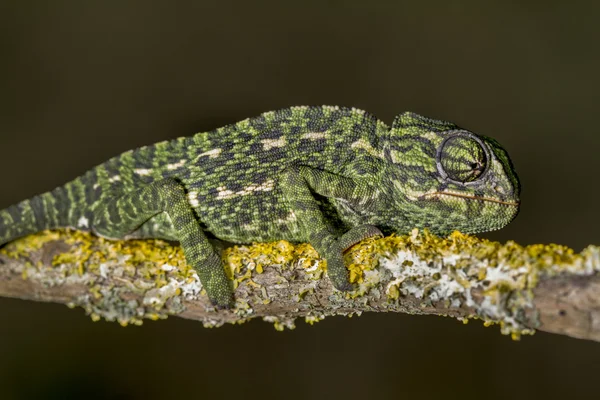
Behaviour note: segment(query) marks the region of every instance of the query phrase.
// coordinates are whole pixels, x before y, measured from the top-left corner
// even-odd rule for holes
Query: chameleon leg
[[[135,230],[150,218],[162,212],[166,213],[170,218],[184,252],[187,261],[197,272],[201,282],[213,304],[220,307],[227,307],[233,305],[233,293],[230,282],[225,273],[220,257],[215,251],[200,227],[193,210],[187,200],[183,186],[173,179],[166,179],[149,184],[142,188],[122,196],[104,200],[94,214],[93,226],[95,231],[101,235],[111,238],[121,238]]]
[[[354,227],[347,232],[342,235],[339,239],[340,245],[343,251],[346,250],[365,239],[370,237],[377,236],[384,237],[383,233],[376,227],[372,225],[368,225],[367,224]]]
[[[344,264],[342,252],[349,247],[368,237],[382,234],[377,228],[371,225],[363,225],[354,227],[339,238],[330,231],[316,200],[310,190],[325,196],[348,199],[352,199],[357,191],[357,184],[353,180],[333,174],[303,166],[289,168],[283,173],[281,186],[284,196],[297,217],[305,232],[305,236],[321,256],[326,259],[328,274],[334,285],[338,290],[346,291],[353,288],[348,279],[348,271]]]

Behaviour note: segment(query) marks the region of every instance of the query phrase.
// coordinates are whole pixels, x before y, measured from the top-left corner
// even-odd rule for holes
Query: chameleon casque
[[[227,307],[233,305],[233,290],[224,270],[220,256],[207,239],[207,234],[236,243],[285,239],[294,242],[309,242],[327,262],[328,275],[338,290],[352,289],[342,257],[342,251],[366,237],[392,233],[405,234],[414,228],[426,228],[441,236],[456,230],[473,233],[495,230],[507,225],[519,211],[519,182],[507,153],[495,140],[472,133],[449,122],[426,118],[410,112],[399,114],[390,127],[370,114],[357,109],[332,106],[306,107],[300,106],[269,112],[219,129],[131,150],[109,160],[63,186],[0,211],[0,245],[22,236],[49,228],[70,227],[113,239],[158,238],[179,241],[189,264],[196,270],[213,305]]]

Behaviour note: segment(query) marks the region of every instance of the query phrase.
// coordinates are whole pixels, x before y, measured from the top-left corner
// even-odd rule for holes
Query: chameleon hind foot
[[[152,218],[164,212],[172,222],[176,237],[181,244],[187,263],[195,269],[204,288],[213,304],[219,307],[230,307],[234,304],[232,285],[227,276],[220,256],[216,253],[197,220],[193,209],[189,203],[184,187],[175,179],[168,178],[163,180],[153,182],[136,190],[124,193],[119,196],[105,199],[95,211],[93,225],[96,232],[107,237],[121,238],[137,229]]]

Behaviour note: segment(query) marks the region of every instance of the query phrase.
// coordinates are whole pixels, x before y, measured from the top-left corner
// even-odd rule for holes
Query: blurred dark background
[[[598,243],[598,175],[600,171],[598,122],[600,8],[596,2],[411,2],[392,1],[248,2],[213,1],[177,2],[35,2],[4,0],[0,1],[0,208],[57,186],[118,153],[142,145],[216,128],[266,111],[292,105],[336,104],[364,108],[390,124],[395,114],[409,110],[456,123],[499,140],[510,152],[523,184],[521,214],[509,227],[484,236],[500,241],[513,239],[522,244],[558,242],[580,250],[589,243]],[[476,321],[464,326],[453,319],[398,315],[365,315],[359,318],[330,318],[312,327],[300,322],[296,331],[276,332],[270,323],[258,322],[205,330],[200,323],[175,318],[122,329],[117,323],[93,322],[83,312],[58,305],[0,299],[0,399],[75,398],[218,398],[235,395],[245,398],[414,398],[597,398],[597,370],[600,360],[600,344],[542,333],[514,342]]]

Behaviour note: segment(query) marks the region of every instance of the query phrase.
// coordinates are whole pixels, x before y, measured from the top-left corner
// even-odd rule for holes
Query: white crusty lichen
[[[528,333],[528,328],[517,321],[514,315],[522,309],[532,307],[530,293],[520,291],[526,288],[526,282],[529,271],[527,267],[509,268],[507,264],[502,263],[491,267],[489,260],[474,258],[470,253],[460,254],[441,254],[426,258],[411,249],[400,250],[390,258],[381,260],[382,268],[390,272],[393,278],[386,286],[386,294],[391,297],[405,296],[410,295],[429,304],[440,302],[446,303],[449,309],[459,308],[463,305],[474,309],[476,315],[486,320],[502,322],[502,328],[505,333],[515,332]],[[472,293],[476,290],[482,293],[476,301]],[[519,296],[514,296],[515,291],[519,291]]]
[[[380,239],[378,252],[384,256],[380,259],[381,273],[387,272],[392,276],[387,281],[385,293],[391,298],[396,299],[406,296],[412,296],[422,301],[423,306],[437,306],[449,310],[465,307],[471,311],[469,317],[476,317],[484,320],[486,324],[497,323],[501,325],[502,332],[517,337],[521,334],[533,333],[533,328],[539,325],[535,311],[533,290],[541,278],[564,274],[588,276],[600,270],[599,248],[591,245],[580,254],[576,254],[569,248],[555,244],[522,246],[510,241],[504,245],[455,232],[445,239],[415,229],[410,235]]]
[[[455,232],[444,239],[423,231],[414,230],[408,235],[366,239],[344,253],[350,279],[357,289],[353,292],[335,291],[326,276],[326,264],[309,244],[292,244],[286,241],[235,246],[223,250],[224,265],[236,292],[236,304],[231,311],[220,313],[207,301],[196,272],[188,266],[179,246],[159,240],[110,241],[75,231],[48,231],[13,242],[0,251],[3,256],[19,260],[9,264],[10,272],[43,286],[59,288],[65,285],[77,285],[85,289],[68,304],[83,307],[93,320],[104,319],[124,324],[142,324],[143,319],[159,319],[186,312],[190,305],[201,304],[200,311],[187,317],[201,319],[206,327],[219,326],[226,322],[240,323],[256,316],[273,323],[277,329],[294,328],[294,318],[301,317],[311,324],[331,315],[352,315],[367,311],[394,311],[451,315],[461,319],[480,318],[487,324],[499,323],[503,332],[515,336],[531,332],[538,326],[533,291],[541,278],[565,274],[588,276],[600,270],[600,250],[592,245],[577,255],[568,247],[557,245],[541,245],[521,246],[513,242],[502,244]]]
[[[183,310],[183,300],[197,300],[202,288],[196,273],[187,266],[179,248],[163,241],[109,241],[76,231],[47,231],[12,242],[0,251],[6,256],[27,261],[10,265],[14,273],[20,274],[25,279],[36,282],[46,287],[60,287],[66,285],[84,285],[88,290],[67,302],[70,307],[82,307],[93,320],[101,320],[116,321],[123,325],[133,324],[140,325],[143,319],[161,319]],[[54,243],[62,243],[62,247],[51,251],[53,255],[49,265],[39,260],[28,260],[35,250]]]

